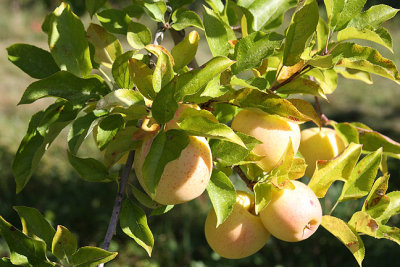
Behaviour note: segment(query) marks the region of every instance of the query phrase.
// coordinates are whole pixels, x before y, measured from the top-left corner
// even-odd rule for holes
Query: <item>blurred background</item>
[[[66,146],[66,132],[56,139],[42,160],[38,169],[24,190],[19,194],[15,195],[15,185],[11,169],[13,158],[20,142],[25,133],[31,115],[51,103],[51,99],[41,100],[31,105],[17,106],[22,93],[33,80],[8,61],[6,48],[15,43],[28,43],[47,49],[47,36],[41,32],[41,24],[46,14],[58,5],[59,1],[43,0],[1,0],[0,5],[0,180],[0,215],[19,228],[21,228],[18,216],[11,206],[20,205],[33,207],[41,211],[54,226],[61,224],[67,227],[78,237],[80,246],[88,245],[101,246],[107,227],[117,189],[115,184],[98,184],[83,182],[67,163]],[[205,218],[210,206],[209,198],[205,194],[198,199],[176,207],[163,216],[149,217],[149,224],[156,239],[152,257],[148,258],[143,250],[119,230],[111,245],[110,250],[119,252],[117,259],[106,266],[189,266],[193,267],[214,266],[357,266],[356,262],[348,249],[322,227],[309,239],[299,243],[287,243],[271,238],[263,249],[253,256],[240,260],[230,260],[222,259],[209,248],[205,240],[203,229]],[[368,85],[359,81],[346,80],[340,77],[338,87],[334,94],[328,96],[330,103],[321,103],[323,111],[329,118],[339,122],[350,121],[362,122],[397,141],[400,141],[400,86],[389,80],[374,76],[374,85]],[[393,242],[363,236],[366,248],[365,266],[383,266],[392,265],[400,261],[400,247]],[[400,66],[400,19],[398,15],[384,26],[388,28],[393,38],[395,56],[383,48],[379,48],[383,55],[395,61],[396,65]],[[332,215],[348,220],[353,212],[360,209],[363,201],[349,201],[339,205]],[[400,190],[400,161],[390,160],[388,165],[391,175],[389,191]],[[329,211],[339,195],[342,183],[335,183],[328,192],[328,196],[322,204],[325,211]],[[90,19],[84,8],[84,1],[75,0],[70,2],[76,14],[80,15],[86,26]],[[211,56],[204,42],[196,57],[199,63],[207,61]],[[92,140],[85,142],[86,153],[94,157],[101,157]],[[367,5],[384,3],[400,9],[400,1],[377,1],[368,1]],[[8,248],[0,236],[0,258],[8,255]],[[394,226],[400,227],[400,216],[395,216],[388,223]],[[193,7],[201,11],[202,1],[196,1]],[[234,179],[238,189],[243,187],[240,181]],[[119,4],[130,1],[113,1]]]

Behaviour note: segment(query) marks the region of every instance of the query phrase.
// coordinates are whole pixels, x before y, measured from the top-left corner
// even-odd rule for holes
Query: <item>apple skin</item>
[[[319,200],[311,189],[306,185],[298,181],[292,180],[293,185],[295,186],[295,190],[285,189],[277,191],[273,190],[271,202],[259,214],[262,222],[267,230],[278,239],[289,242],[297,242],[308,238],[316,231],[320,224],[322,217],[322,209]]]
[[[210,247],[218,254],[222,257],[230,259],[237,259],[247,257],[259,251],[266,243],[270,235],[263,225],[259,217],[251,213],[250,210],[254,208],[254,199],[252,195],[239,191],[237,193],[237,200],[229,217],[221,224],[216,229],[217,219],[214,209],[211,209],[206,219],[205,226],[205,237]]]
[[[299,125],[288,121],[276,115],[271,115],[257,110],[243,109],[233,119],[231,128],[235,130],[254,137],[263,143],[258,145],[253,150],[253,152],[260,156],[264,156],[264,158],[257,163],[264,171],[269,172],[274,168],[281,164],[282,159],[291,138],[294,152],[297,152],[300,142],[300,130]]]
[[[212,170],[212,157],[210,148],[205,138],[203,137],[189,136],[189,144],[183,149],[179,158],[167,163],[162,174],[154,196],[152,198],[157,202],[164,205],[173,205],[183,203],[191,200],[201,195],[206,188],[210,179]],[[142,167],[145,159],[150,149],[154,136],[149,136],[143,140],[142,147],[135,152],[134,168],[139,182],[145,191],[150,195],[144,183],[142,176]]]
[[[311,178],[316,168],[316,160],[329,160],[335,157],[345,149],[345,145],[344,143],[337,134],[335,130],[330,128],[322,127],[321,130],[317,127],[301,130],[301,138],[299,150],[308,165],[306,170],[305,175]]]

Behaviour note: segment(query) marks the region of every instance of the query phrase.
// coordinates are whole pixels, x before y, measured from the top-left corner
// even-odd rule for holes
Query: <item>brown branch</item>
[[[108,227],[102,247],[104,250],[108,250],[111,240],[115,233],[118,220],[124,196],[126,186],[132,167],[134,159],[134,151],[129,151],[129,155],[122,173],[118,192],[115,200],[111,218]],[[105,265],[100,263],[99,267],[103,267]]]
[[[252,191],[254,191],[254,185],[257,184],[253,181],[248,179],[246,175],[240,167],[240,166],[236,165],[238,166],[234,166],[233,168],[237,173],[241,179],[245,182],[246,186]]]
[[[270,88],[271,91],[274,92],[280,88],[281,87],[289,83],[295,79],[299,76],[302,75],[304,70],[306,70],[312,67],[309,65],[307,65],[301,69],[293,74],[287,79],[281,83]]]
[[[317,108],[318,114],[323,124],[325,125],[329,124],[329,120],[330,121],[327,117],[322,111],[319,101],[319,99],[316,95],[314,98],[315,98],[315,103]]]

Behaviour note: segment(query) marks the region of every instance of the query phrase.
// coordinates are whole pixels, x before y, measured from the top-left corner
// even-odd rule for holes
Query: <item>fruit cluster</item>
[[[255,253],[265,245],[270,235],[287,242],[295,242],[303,240],[311,236],[317,229],[320,224],[322,216],[322,211],[320,203],[313,191],[305,184],[295,180],[290,180],[291,185],[281,189],[273,187],[269,204],[256,214],[254,195],[243,191],[237,191],[236,202],[228,218],[221,224],[217,226],[217,218],[214,208],[210,210],[205,223],[205,235],[208,243],[213,250],[221,256],[226,258],[235,259],[246,257]],[[254,147],[253,152],[262,158],[256,164],[267,173],[283,163],[286,149],[291,143],[294,153],[299,150],[308,166],[305,173],[307,177],[311,177],[316,167],[316,160],[328,160],[338,155],[344,148],[344,144],[333,129],[327,128],[311,128],[300,131],[299,125],[288,121],[276,115],[271,115],[255,109],[242,109],[235,117],[232,122],[232,129],[258,139],[261,143]],[[189,136],[189,144],[182,151],[180,157],[168,163],[164,169],[155,194],[151,195],[143,180],[142,169],[146,157],[149,152],[155,134],[159,129],[158,125],[149,126],[149,121],[145,120],[142,126],[142,130],[147,132],[147,136],[136,153],[134,165],[138,179],[142,187],[156,202],[166,205],[180,204],[191,200],[202,194],[206,188],[211,176],[213,164],[211,149],[204,137]],[[172,120],[165,125],[166,130],[178,128],[177,124],[184,109],[191,108],[200,109],[195,105],[181,104]]]

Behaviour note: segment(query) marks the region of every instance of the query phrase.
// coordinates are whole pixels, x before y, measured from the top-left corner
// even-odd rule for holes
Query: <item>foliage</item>
[[[268,204],[270,191],[304,175],[304,162],[288,148],[282,165],[267,173],[253,165],[260,158],[251,151],[258,141],[252,137],[233,131],[228,124],[240,108],[258,109],[296,123],[312,122],[318,125],[331,124],[349,146],[337,157],[328,161],[319,161],[309,184],[319,198],[323,198],[333,182],[339,180],[345,182],[338,203],[367,196],[361,210],[354,210],[350,220],[331,216],[332,211],[323,217],[322,226],[345,244],[360,265],[366,253],[360,234],[390,240],[400,244],[400,230],[387,224],[390,218],[400,212],[397,190],[387,193],[389,173],[386,163],[387,157],[400,158],[400,144],[361,123],[337,123],[326,119],[306,100],[291,97],[298,94],[309,95],[326,99],[336,88],[337,73],[348,79],[357,74],[376,74],[400,84],[400,76],[394,63],[376,50],[347,40],[360,39],[376,43],[392,51],[392,39],[382,23],[394,16],[398,10],[380,4],[363,12],[365,1],[324,1],[328,20],[321,18],[316,0],[235,1],[208,0],[201,17],[185,7],[193,1],[168,1],[136,0],[119,9],[106,8],[106,1],[86,1],[86,7],[93,21],[87,28],[66,3],[61,3],[43,22],[42,29],[48,36],[49,51],[27,44],[14,44],[7,49],[10,61],[37,81],[28,86],[18,104],[29,104],[46,97],[55,98],[55,102],[32,116],[27,132],[20,145],[12,166],[18,193],[22,191],[36,170],[44,153],[63,129],[71,125],[68,137],[68,160],[83,179],[90,182],[123,183],[124,174],[120,175],[118,160],[136,149],[148,134],[139,125],[146,119],[161,126],[144,164],[145,180],[151,194],[155,192],[162,172],[167,163],[177,158],[187,144],[188,134],[209,138],[213,154],[214,170],[207,190],[220,224],[230,215],[236,190],[229,178],[233,169],[240,170],[242,178],[255,192],[258,212]],[[16,209],[21,219],[21,231],[0,216],[0,234],[9,245],[10,257],[1,262],[13,266],[53,266],[57,263],[76,266],[94,266],[113,260],[118,254],[101,248],[85,246],[78,248],[76,237],[63,225],[54,229],[36,209],[18,205]],[[123,232],[136,241],[150,255],[155,242],[142,207],[153,209],[152,214],[162,214],[173,208],[156,205],[143,191],[119,192],[123,198],[120,225]],[[82,158],[79,153],[82,144],[93,133],[99,150],[104,151],[104,162],[94,158]],[[199,43],[198,31],[203,31],[213,57],[200,67],[196,66],[195,57]],[[182,102],[200,105],[201,110],[187,109],[177,120],[177,129],[166,129],[165,124],[171,120]],[[284,35],[275,32],[287,10],[296,7]],[[175,46],[170,52],[159,42],[167,30],[173,37]],[[154,34],[140,21],[139,17],[146,17],[160,25]],[[123,52],[121,43],[124,39],[132,48]],[[285,78],[281,78],[286,70],[290,74]],[[124,170],[130,170],[129,159]]]

